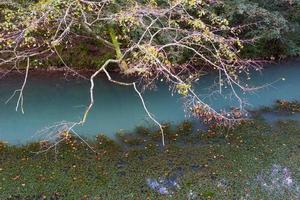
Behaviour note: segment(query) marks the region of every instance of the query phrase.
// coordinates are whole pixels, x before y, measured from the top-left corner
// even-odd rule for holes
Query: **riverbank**
[[[96,153],[91,150],[80,140],[73,137],[62,143],[56,148],[40,154],[32,153],[42,151],[40,143],[32,143],[21,147],[0,145],[0,199],[7,199],[242,199],[297,199],[300,195],[300,175],[299,171],[300,159],[300,131],[299,122],[291,121],[280,121],[271,126],[262,120],[257,119],[243,124],[232,130],[221,127],[212,127],[209,131],[192,133],[190,124],[186,122],[169,133],[167,146],[163,150],[159,145],[159,138],[155,136],[158,132],[152,132],[147,129],[139,128],[136,132],[140,141],[129,137],[120,136],[117,143],[103,136],[98,136],[96,140],[89,143]]]
[[[46,74],[60,75],[66,73],[66,72],[71,74],[69,75],[73,75],[76,76],[76,74],[84,76],[84,75],[89,76],[93,74],[93,73],[97,71],[97,67],[85,67],[87,68],[79,67],[74,67],[76,66],[70,67],[61,66],[57,65],[58,66],[49,65],[51,66],[41,67],[32,67],[28,70],[35,75],[48,75]],[[298,56],[292,56],[294,57],[289,57],[281,59],[261,58],[257,58],[258,62],[263,65],[267,67],[282,64],[287,64],[293,62],[300,62],[300,57]],[[0,69],[0,74],[4,75],[25,73],[26,69],[26,67],[14,68],[7,67],[3,67],[1,68]],[[116,72],[114,73],[119,74],[119,68],[111,68],[111,73]]]

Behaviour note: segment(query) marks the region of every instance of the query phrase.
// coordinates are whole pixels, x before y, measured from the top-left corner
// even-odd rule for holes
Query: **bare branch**
[[[28,56],[27,60],[27,64],[26,68],[25,77],[21,88],[17,90],[15,90],[13,94],[6,102],[6,104],[10,102],[9,101],[17,94],[15,93],[19,93],[19,94],[15,110],[18,111],[19,107],[21,110],[22,114],[24,114],[24,110],[23,105],[24,99],[23,95],[24,89],[26,85],[28,77],[29,70],[30,64],[30,60]]]

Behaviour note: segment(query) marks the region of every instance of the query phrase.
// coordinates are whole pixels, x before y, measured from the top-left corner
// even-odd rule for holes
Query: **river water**
[[[0,140],[8,142],[12,144],[22,144],[34,140],[41,139],[36,133],[44,128],[63,121],[77,121],[81,118],[84,111],[89,102],[89,81],[80,79],[73,79],[69,80],[62,76],[49,77],[47,76],[30,76],[24,91],[24,114],[15,111],[17,96],[11,100],[8,104],[5,103],[15,90],[21,88],[23,76],[17,76],[9,75],[0,80]],[[129,131],[140,125],[152,126],[153,124],[144,111],[141,102],[132,87],[117,86],[102,78],[95,80],[95,104],[91,111],[87,121],[83,126],[75,128],[77,132],[85,136],[92,136],[100,134],[105,134],[112,137],[119,131]],[[294,100],[300,100],[300,61],[293,61],[287,63],[268,66],[260,73],[254,73],[251,80],[249,80],[249,85],[261,86],[270,83],[274,83],[269,86],[251,93],[244,94],[240,94],[248,103],[247,108],[252,109],[273,104],[275,100],[279,99]],[[160,122],[171,122],[176,123],[185,119],[189,119],[184,111],[181,98],[177,95],[171,95],[171,93],[166,85],[160,84],[155,91],[146,91],[143,95],[148,108]],[[210,86],[214,83],[214,76],[208,75],[199,80],[195,87],[197,91],[206,102],[212,104],[214,108],[218,109],[236,106],[236,101],[230,94],[220,95],[219,94],[209,95],[213,90]]]

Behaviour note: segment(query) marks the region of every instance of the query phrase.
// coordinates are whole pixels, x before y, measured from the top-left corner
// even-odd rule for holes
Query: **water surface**
[[[89,81],[83,80],[69,80],[62,76],[56,77],[30,76],[24,92],[24,106],[25,114],[15,111],[17,96],[7,104],[4,103],[12,94],[15,90],[20,88],[22,84],[22,76],[11,76],[9,75],[0,81],[0,139],[13,144],[25,143],[29,141],[37,139],[34,135],[37,131],[61,121],[77,121],[81,118],[84,111],[89,102]],[[95,96],[95,104],[84,126],[76,128],[77,132],[85,136],[92,136],[102,133],[113,137],[115,133],[121,130],[125,130],[129,131],[140,125],[153,125],[144,111],[137,95],[131,87],[117,86],[102,78],[96,79]],[[296,100],[300,100],[300,61],[274,65],[265,69],[262,74],[256,72],[249,81],[249,84],[258,86],[277,81],[273,84],[254,93],[240,94],[248,103],[247,108],[253,109],[272,104],[276,99]],[[173,96],[166,85],[160,84],[158,88],[154,91],[146,91],[144,94],[145,101],[149,109],[160,122],[167,121],[176,123],[185,119],[187,114],[184,111],[182,101],[178,95]],[[225,95],[208,95],[212,91],[211,84],[215,81],[214,76],[208,75],[197,82],[196,89],[206,102],[212,104],[215,109],[227,108],[237,105],[237,101],[229,94]],[[282,79],[286,80],[276,81]]]

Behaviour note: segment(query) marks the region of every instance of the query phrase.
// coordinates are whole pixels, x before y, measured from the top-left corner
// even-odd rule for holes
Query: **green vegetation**
[[[296,122],[288,121],[277,122],[276,127],[271,127],[261,120],[244,123],[232,130],[219,126],[211,127],[209,131],[190,134],[190,125],[187,121],[171,131],[188,134],[180,134],[176,140],[170,141],[166,148],[161,149],[159,143],[150,137],[154,132],[142,127],[137,128],[136,137],[145,139],[137,143],[125,142],[117,143],[103,136],[99,136],[96,141],[89,141],[97,153],[93,153],[87,146],[75,137],[70,138],[58,146],[57,153],[53,150],[40,154],[31,153],[42,150],[39,143],[31,144],[20,147],[0,145],[0,199],[134,199],[188,199],[188,195],[192,192],[196,199],[269,199],[269,194],[256,183],[256,178],[262,171],[267,170],[274,164],[285,166],[291,170],[295,183],[299,180],[300,151],[299,147],[300,139],[300,129]],[[147,178],[172,177],[177,176],[180,187],[172,196],[164,196],[149,188],[146,182]],[[296,199],[295,194],[287,191],[276,199]]]
[[[255,43],[249,41],[248,45],[246,45],[242,52],[245,57],[272,59],[282,59],[288,57],[300,55],[300,1],[298,0],[225,0],[215,6],[218,13],[226,17],[232,26],[242,26],[240,37],[244,39],[250,39],[255,38]]]
[[[53,50],[38,57],[33,56],[36,61],[33,66],[62,66],[66,65],[53,51],[56,47],[68,66],[79,68],[98,68],[106,60],[110,58],[121,58],[124,52],[132,43],[138,41],[144,30],[144,26],[152,22],[145,20],[142,25],[138,22],[145,19],[136,16],[134,5],[139,5],[141,10],[147,8],[150,16],[156,17],[155,10],[160,9],[164,12],[169,1],[162,0],[138,1],[134,4],[130,1],[117,1],[113,4],[107,4],[105,8],[107,12],[101,13],[102,18],[111,18],[111,22],[106,20],[102,23],[96,23],[92,26],[88,23],[83,22],[87,17],[94,21],[99,8],[96,3],[79,3],[75,1],[56,1],[52,0],[36,1],[9,1],[0,4],[0,47],[7,50],[14,47],[16,42],[14,37],[7,37],[10,32],[23,39],[16,45],[22,49],[27,48],[33,50],[36,46],[40,52],[48,48]],[[225,0],[212,3],[202,3],[200,8],[194,0],[181,1],[191,16],[200,14],[208,17],[179,20],[176,17],[169,22],[161,19],[161,23],[166,22],[175,26],[172,28],[203,30],[208,37],[214,28],[224,31],[230,27],[234,31],[234,37],[239,37],[244,47],[240,49],[243,56],[249,58],[280,59],[293,56],[299,56],[300,52],[300,4],[300,0]],[[173,63],[184,63],[190,56],[192,52],[186,49],[182,51],[175,47],[169,49],[173,53],[163,60]],[[160,34],[152,42],[162,45],[172,41],[172,33]],[[220,51],[224,54],[230,52],[230,48],[221,45]],[[66,20],[64,25],[55,23],[55,18],[59,23],[62,18]],[[194,41],[203,43],[208,46],[201,37]],[[40,59],[49,53],[53,55],[44,59]],[[43,14],[49,12],[49,16],[43,16],[47,19],[42,19]],[[133,55],[130,59],[129,63],[135,62]],[[63,31],[70,28],[73,34]],[[11,57],[11,55],[5,55],[1,53],[1,57]],[[197,13],[193,8],[202,9]],[[24,35],[17,35],[24,30]],[[212,25],[211,30],[206,28]],[[111,15],[116,14],[116,19]],[[40,24],[38,20],[45,23]],[[151,45],[146,49],[153,47]],[[218,48],[219,44],[214,46]]]
[[[49,66],[60,67],[67,67],[65,66],[86,69],[94,69],[98,66],[103,65],[106,60],[114,56],[114,52],[104,47],[96,41],[89,39],[85,39],[79,38],[79,41],[73,41],[72,44],[65,46],[67,47],[60,46],[56,48],[61,58],[56,55],[51,56],[43,62],[39,62],[36,59],[32,64],[37,67],[45,67]]]

